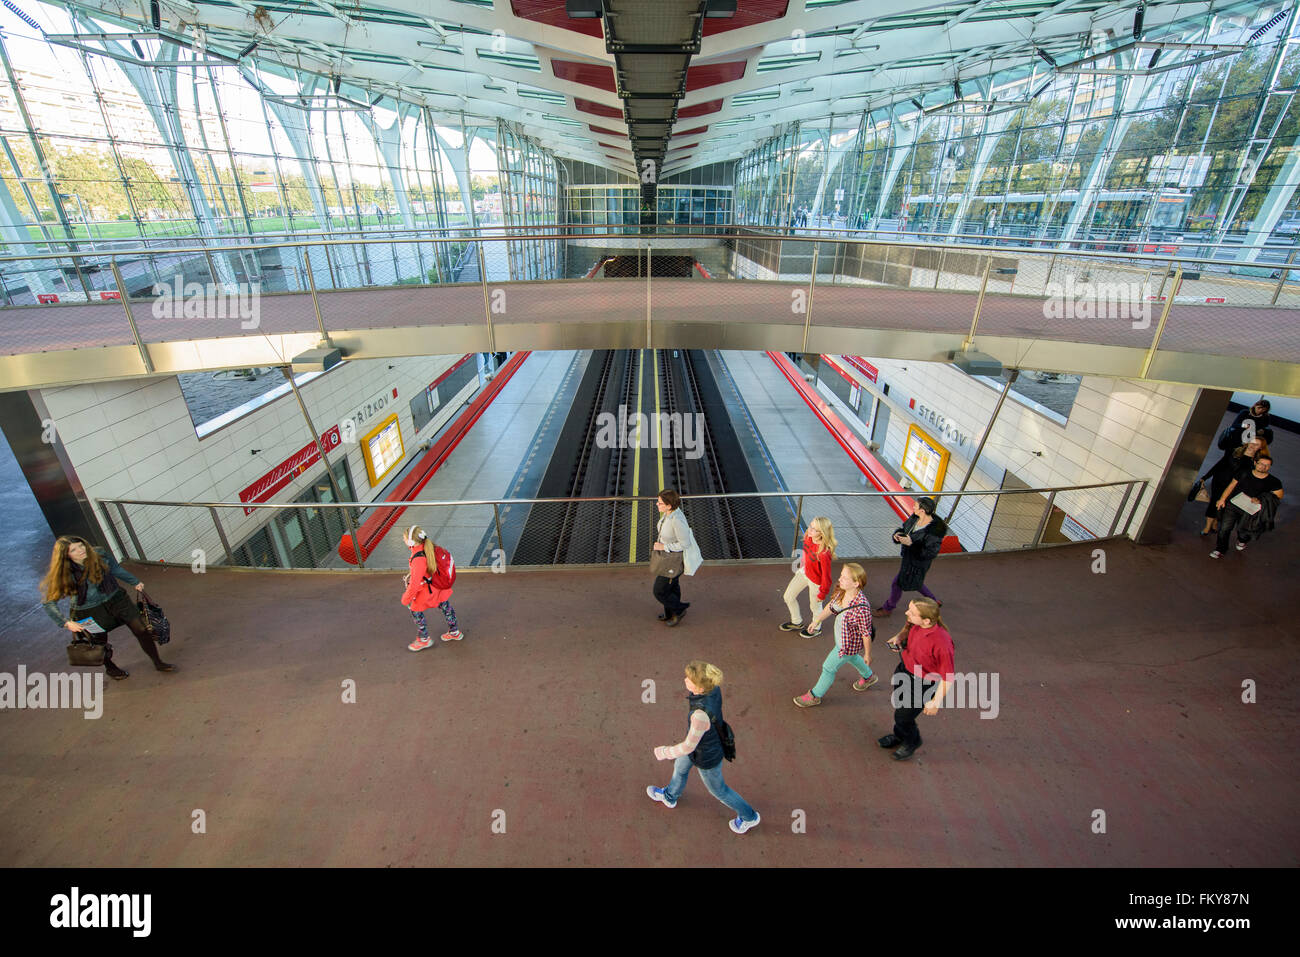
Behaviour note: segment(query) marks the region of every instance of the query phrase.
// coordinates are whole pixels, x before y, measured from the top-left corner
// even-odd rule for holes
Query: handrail
[[[323,509],[334,508],[384,508],[400,506],[476,506],[556,503],[621,502],[654,501],[655,495],[645,496],[608,496],[435,501],[415,500],[361,502],[301,503],[209,502],[187,502],[123,499],[99,499],[103,504],[125,505],[252,509],[257,508]],[[895,492],[849,490],[843,491],[795,491],[692,494],[680,496],[683,501],[695,499],[708,500],[727,498],[786,498],[798,496],[819,497],[885,498],[956,495],[953,491],[914,490]],[[1154,480],[1131,478],[1082,485],[1042,488],[967,490],[962,492],[962,497],[986,495],[1042,494],[1136,485]]]
[[[692,240],[735,239],[735,234],[711,233],[678,234],[668,233],[563,233],[522,236],[503,231],[500,235],[469,237],[409,237],[308,240],[295,242],[154,248],[29,254],[0,256],[0,263],[99,258],[113,260],[119,257],[173,255],[191,253],[230,253],[303,248],[324,248],[340,246],[405,244],[445,244],[463,242],[516,242],[520,240],[603,239],[688,239]],[[1001,244],[993,254],[987,244],[946,243],[941,244],[911,241],[904,239],[784,236],[758,238],[816,242],[835,242],[854,245],[882,245],[900,248],[936,248],[941,245],[945,250],[966,251],[983,255],[1007,255],[1018,253],[1040,256],[1049,255],[1048,250]],[[1171,264],[1188,260],[1214,262],[1208,256],[1160,255],[1138,252],[1073,249],[1049,251],[1071,257],[1104,260],[1112,259]],[[1285,269],[1287,264],[1231,263],[1220,261],[1227,265],[1252,265]]]

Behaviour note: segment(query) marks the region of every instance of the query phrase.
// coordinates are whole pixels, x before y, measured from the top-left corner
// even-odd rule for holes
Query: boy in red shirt
[[[901,652],[902,659],[892,676],[894,716],[893,732],[879,739],[878,744],[885,749],[896,748],[893,755],[895,760],[907,760],[923,743],[916,722],[918,714],[935,715],[954,678],[954,649],[951,635],[944,626],[937,603],[930,599],[918,599],[909,603],[906,614],[907,625],[888,641],[889,646]]]

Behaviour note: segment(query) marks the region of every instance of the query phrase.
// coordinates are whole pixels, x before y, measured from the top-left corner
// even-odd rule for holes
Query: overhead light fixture
[[[575,19],[583,19],[600,18],[603,13],[603,0],[566,0],[565,7],[567,17]]]
[[[161,28],[161,17],[159,0],[150,0],[150,18],[153,29],[157,30]]]
[[[251,54],[256,49],[260,41],[254,40],[238,54],[237,59],[241,60]]]
[[[953,351],[950,355],[950,361],[961,370],[969,375],[988,376],[994,378],[1001,378],[1003,371],[1003,364],[995,358],[975,349]]]
[[[1044,50],[1040,48],[1035,48],[1035,53],[1046,62],[1055,70],[1058,66],[1057,61],[1049,54]]]
[[[1133,30],[1133,37],[1135,40],[1141,38],[1143,30],[1145,3],[1139,3],[1135,11]]]
[[[1148,70],[1154,68],[1162,55],[1163,48],[1157,48],[1153,53],[1151,58],[1147,66]]]
[[[333,92],[336,96],[339,94],[341,87],[341,76],[335,75],[332,79],[332,86]]]
[[[959,79],[955,79],[953,84],[954,98],[957,100],[961,100],[963,96],[962,90]]]
[[[142,61],[146,59],[145,53],[137,40],[133,39],[130,41],[131,45],[137,56]]]
[[[917,110],[924,112],[924,108],[922,104],[918,99],[913,98],[909,101],[916,107]]]

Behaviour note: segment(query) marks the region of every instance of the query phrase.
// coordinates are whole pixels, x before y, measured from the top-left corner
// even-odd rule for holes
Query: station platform
[[[829,493],[875,490],[799,394],[764,352],[724,351],[720,354],[727,365],[774,465],[786,488],[794,492]],[[832,497],[820,498],[814,494],[805,498],[802,514],[803,525],[818,514],[831,518],[841,555],[890,555],[898,551],[888,536],[903,521],[882,498],[862,498],[855,501]]]
[[[536,491],[515,483],[515,475],[533,448],[534,435],[555,405],[556,397],[571,389],[583,370],[582,354],[560,351],[531,353],[421,491],[420,499],[434,501],[488,500],[532,496]],[[426,533],[465,564],[480,546],[484,528],[492,527],[492,506],[409,507],[367,558],[367,564],[380,568],[405,568],[409,553],[401,538],[404,530],[414,524],[422,525]],[[419,455],[391,484],[395,484],[419,463]],[[343,568],[345,563],[338,557],[331,563]],[[561,402],[560,415],[568,410]]]

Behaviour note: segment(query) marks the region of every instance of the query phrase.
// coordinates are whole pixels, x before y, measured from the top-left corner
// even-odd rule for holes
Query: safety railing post
[[[324,324],[309,254],[309,248],[305,247],[298,247],[302,250],[307,280],[322,342],[327,341],[329,337]]]
[[[493,502],[494,521],[498,540],[498,546],[503,557],[505,552],[504,547],[504,543],[499,508],[499,503]]]
[[[1041,543],[1047,525],[1051,514],[1056,493],[1054,490],[1049,495],[1046,501],[1044,510],[1030,547],[1038,547]]]
[[[801,351],[806,353],[813,312],[813,297],[815,289],[820,243],[814,242],[808,293],[806,306],[805,319]]]
[[[233,554],[223,528],[219,520],[218,514],[215,507],[209,507],[209,511],[224,551],[228,565],[232,566],[235,564]]]
[[[801,517],[804,500],[804,495],[799,497],[794,523],[794,528],[792,548],[792,555],[798,552],[800,541],[800,531]]]
[[[488,345],[488,352],[496,352],[494,329],[493,326],[487,281],[484,249],[482,236],[476,242],[481,285],[484,302]]]
[[[1114,536],[1120,520],[1133,490],[1133,481],[1126,484],[1124,493],[1115,511],[1114,517],[1108,532],[1108,537]]]
[[[129,298],[123,278],[115,258],[110,258],[110,264],[120,299],[125,310],[127,320],[146,372],[153,373],[154,367],[148,352],[142,341],[132,312]]]

